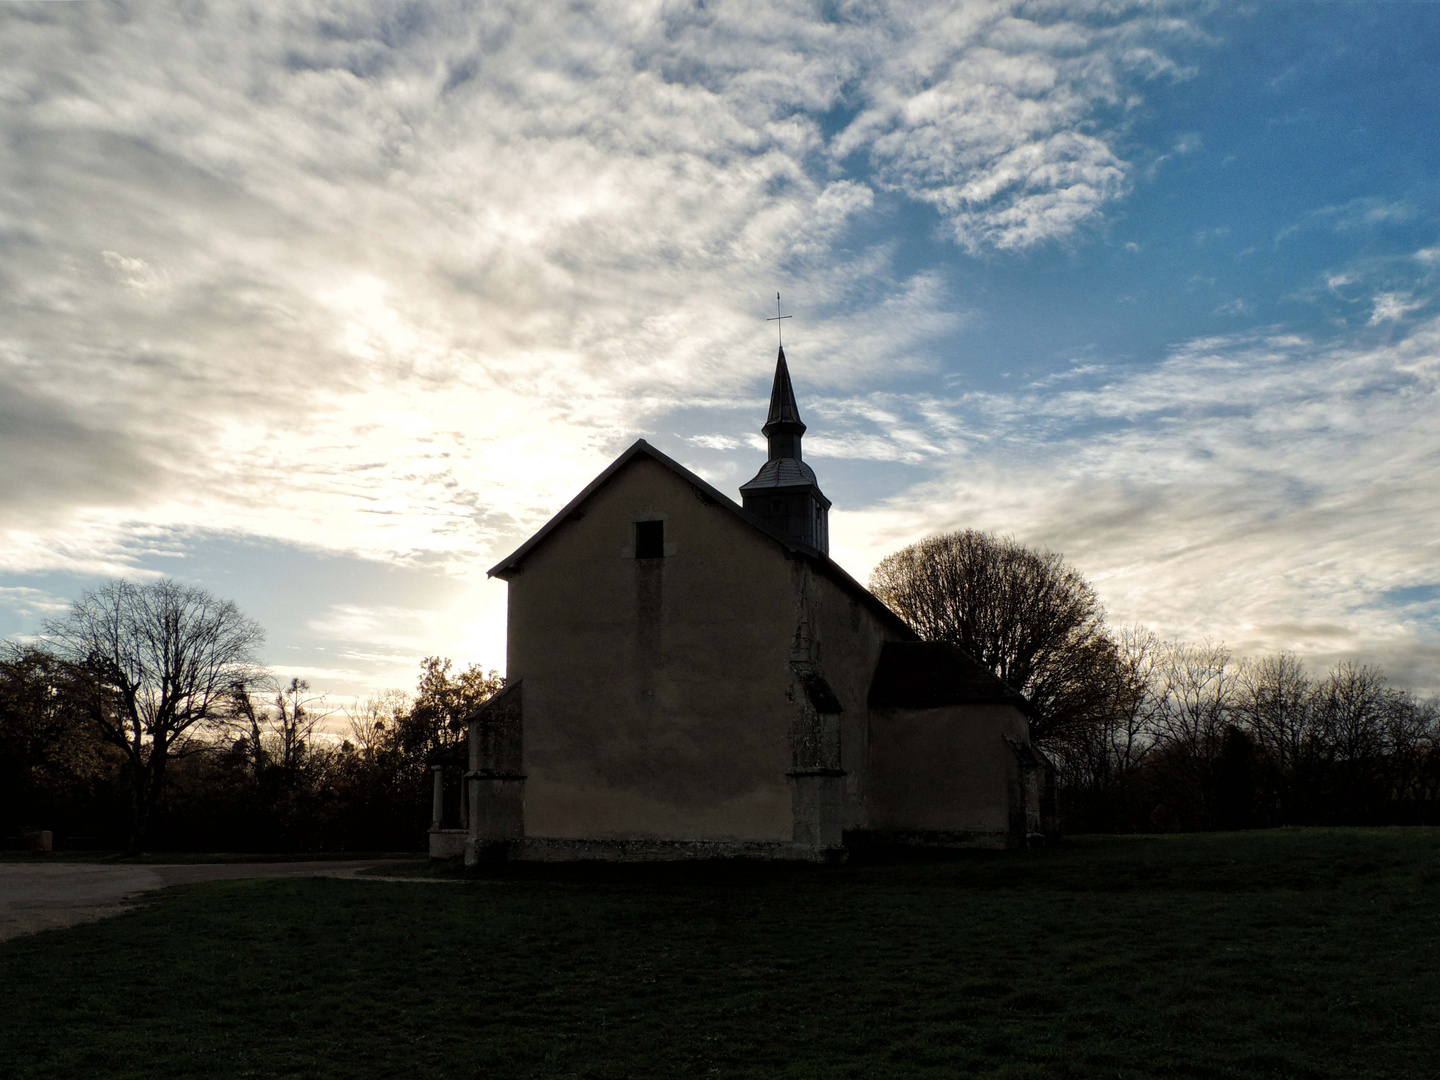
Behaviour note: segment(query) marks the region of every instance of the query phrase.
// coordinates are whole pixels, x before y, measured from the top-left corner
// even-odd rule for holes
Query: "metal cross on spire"
[[[780,299],[780,294],[777,290],[777,317],[769,318],[765,321],[777,321],[777,331],[779,335],[779,345],[783,350],[783,320],[794,317],[780,314],[781,310]]]

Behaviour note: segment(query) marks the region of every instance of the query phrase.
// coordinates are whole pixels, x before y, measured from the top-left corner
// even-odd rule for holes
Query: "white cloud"
[[[41,589],[23,586],[0,586],[0,605],[18,613],[31,617],[46,618],[59,615],[68,609],[70,602],[66,599],[54,596]]]
[[[737,394],[767,376],[762,315],[771,283],[782,284],[815,313],[804,333],[828,384],[847,387],[932,364],[925,343],[964,324],[938,274],[898,275],[887,246],[846,247],[848,223],[875,210],[874,185],[839,169],[850,152],[872,160],[881,184],[941,208],[966,246],[1017,248],[1066,235],[1123,190],[1125,170],[1093,116],[1122,98],[1124,81],[1166,68],[1149,43],[1168,31],[1146,5],[1028,18],[1018,3],[902,6],[817,20],[808,6],[720,4],[698,11],[667,6],[543,12],[527,5],[328,6],[321,12],[233,5],[196,12],[83,5],[4,9],[0,68],[8,72],[0,131],[19,152],[0,162],[0,204],[9,270],[0,274],[0,443],[10,466],[0,478],[1,570],[125,568],[147,529],[202,529],[262,535],[379,558],[470,561],[503,545],[657,415],[683,400]],[[829,143],[820,115],[849,105],[858,115]]]
[[[867,510],[837,509],[831,534],[851,571],[863,575],[885,553],[934,530],[969,527],[998,530],[1064,552],[1095,583],[1115,620],[1138,621],[1183,638],[1222,637],[1241,650],[1294,649],[1322,664],[1348,654],[1382,662],[1412,686],[1440,692],[1440,651],[1425,603],[1404,611],[1386,598],[1392,590],[1434,586],[1440,564],[1440,497],[1433,480],[1440,455],[1440,320],[1431,319],[1393,344],[1318,344],[1294,335],[1261,332],[1191,342],[1154,371],[1102,370],[1088,387],[1033,387],[1026,393],[944,401],[884,399],[901,426],[914,426],[931,441],[933,478]],[[944,410],[967,436],[936,430],[923,416]]]
[[[1417,208],[1405,199],[1387,199],[1379,197],[1364,197],[1352,200],[1342,205],[1323,208],[1316,212],[1317,216],[1333,219],[1336,230],[1342,231],[1400,223],[1411,220],[1418,215]]]
[[[948,219],[957,241],[970,250],[1021,249],[1069,235],[1125,190],[1131,166],[1117,156],[1105,134],[1092,126],[1098,108],[1124,106],[1127,76],[1181,73],[1149,43],[1181,27],[1138,6],[1121,6],[1133,18],[1107,23],[1116,10],[1105,5],[1073,5],[1066,16],[1045,21],[1022,18],[1015,4],[972,3],[959,7],[894,5],[887,37],[875,48],[881,60],[860,76],[868,101],[831,149],[836,156],[867,153],[883,184],[936,207]]]
[[[709,449],[722,450],[731,450],[738,449],[746,445],[745,441],[729,436],[713,435],[697,435],[687,437],[687,441],[691,444]]]
[[[107,250],[101,253],[104,261],[126,285],[143,295],[164,287],[167,283],[167,275],[162,271],[152,267],[143,259],[126,257],[116,252]]]
[[[1411,294],[1395,292],[1378,293],[1374,298],[1372,313],[1368,321],[1369,325],[1377,325],[1383,322],[1399,320],[1412,311],[1424,306],[1425,300],[1416,300]]]
[[[813,388],[806,405],[815,455],[895,470],[897,498],[877,507],[836,506],[836,553],[854,569],[932,528],[980,525],[1064,550],[1096,581],[1116,617],[1245,646],[1368,651],[1439,685],[1425,635],[1375,597],[1432,579],[1440,521],[1434,499],[1437,324],[1400,322],[1395,344],[1320,346],[1270,332],[1190,343],[1153,372],[1094,362],[1012,393],[908,393],[880,387],[940,367],[934,344],[969,324],[941,273],[897,271],[890,245],[854,241],[897,197],[933,207],[956,242],[972,252],[1022,251],[1076,234],[1125,194],[1133,173],[1115,133],[1145,78],[1183,76],[1157,47],[1189,32],[1160,6],[1099,3],[1082,8],[982,2],[848,9],[821,20],[804,4],[547,8],[517,5],[328,6],[318,13],[228,4],[184,13],[156,6],[9,6],[0,12],[0,135],[20,151],[0,158],[0,571],[132,574],[141,554],[205,530],[461,570],[471,577],[561,505],[625,444],[671,413],[762,405],[774,344],[764,321],[776,286],[799,308],[793,330]],[[479,583],[434,613],[336,608],[311,633],[334,635],[346,654],[313,672],[409,685],[398,673],[425,652],[498,658],[500,589]],[[1377,324],[1419,309],[1420,288],[1366,278]],[[1404,204],[1376,202],[1334,208],[1324,219],[1346,227],[1403,220]],[[737,452],[736,436],[707,421],[690,427],[695,450]]]

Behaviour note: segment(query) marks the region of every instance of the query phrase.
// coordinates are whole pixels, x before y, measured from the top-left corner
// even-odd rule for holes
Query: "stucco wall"
[[[905,637],[883,621],[850,593],[805,562],[796,562],[797,593],[808,606],[810,622],[817,645],[817,665],[841,703],[841,766],[845,771],[843,821],[845,829],[862,829],[870,827],[867,695],[884,642]]]
[[[532,838],[791,840],[791,794],[784,775],[790,765],[789,649],[795,628],[791,563],[778,546],[723,508],[707,503],[683,478],[641,456],[620,471],[530,555],[510,582],[507,675],[524,681],[525,833]],[[634,519],[664,514],[666,557],[634,559]]]
[[[1028,726],[1024,714],[1007,704],[973,704],[924,709],[877,709],[870,714],[871,827],[878,832],[932,832],[1006,834],[1011,829],[1010,812],[1020,801],[1020,768],[1014,751],[1004,738],[1008,735],[1028,743]]]

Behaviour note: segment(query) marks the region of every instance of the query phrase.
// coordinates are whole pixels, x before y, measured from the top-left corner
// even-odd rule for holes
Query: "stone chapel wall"
[[[1023,713],[1011,704],[957,704],[928,708],[878,708],[871,713],[871,826],[876,835],[907,834],[912,837],[973,843],[982,846],[1005,846],[1014,841],[1013,811],[1026,805],[1021,768],[1012,741],[1029,746],[1028,723]]]
[[[507,677],[525,682],[525,836],[531,838],[625,841],[666,840],[790,842],[793,828],[792,798],[786,775],[790,762],[790,718],[784,703],[793,675],[788,662],[795,625],[790,562],[777,545],[661,464],[639,456],[615,475],[531,554],[510,581]],[[663,521],[664,557],[635,558],[636,520]]]

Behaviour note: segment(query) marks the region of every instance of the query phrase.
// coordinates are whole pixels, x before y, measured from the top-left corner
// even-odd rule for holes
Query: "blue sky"
[[[178,577],[234,599],[268,628],[267,660],[343,701],[390,686],[408,687],[427,652],[503,668],[504,587],[483,575],[627,445],[642,435],[730,492],[754,472],[774,350],[773,293],[785,294],[787,353],[807,424],[807,454],[833,501],[832,553],[860,579],[882,555],[939,528],[986,527],[1065,553],[1095,584],[1113,620],[1256,652],[1291,648],[1319,668],[1345,655],[1378,663],[1415,690],[1440,691],[1440,186],[1439,5],[1427,3],[1102,3],[716,4],[309,6],[5,5],[0,27],[0,633],[24,638],[83,588],[113,575]]]

